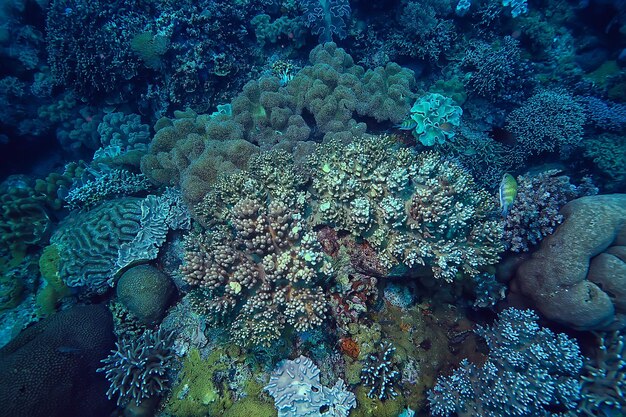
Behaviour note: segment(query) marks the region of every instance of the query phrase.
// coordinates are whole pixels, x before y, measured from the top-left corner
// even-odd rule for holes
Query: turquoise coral
[[[457,106],[452,99],[437,93],[429,93],[424,96],[416,100],[410,111],[409,120],[409,124],[412,128],[412,132],[415,137],[422,144],[426,146],[432,146],[436,144],[442,144],[454,137],[455,133],[453,128],[459,126],[461,117],[463,113],[461,107]]]

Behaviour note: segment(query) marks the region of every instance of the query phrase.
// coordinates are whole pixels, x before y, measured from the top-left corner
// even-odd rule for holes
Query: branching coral
[[[124,339],[117,342],[116,347],[109,356],[101,361],[105,365],[97,371],[104,372],[111,385],[107,392],[108,399],[117,396],[117,405],[126,404],[133,400],[138,406],[145,399],[158,395],[164,391],[168,382],[166,374],[174,358],[172,347],[172,333],[165,333],[161,331],[152,331],[148,330],[135,340]]]
[[[533,95],[518,108],[512,111],[507,118],[507,129],[514,134],[520,146],[529,154],[537,154],[542,152],[558,150],[561,154],[566,154],[583,139],[583,128],[586,119],[583,106],[577,103],[568,92],[560,90],[546,90]]]
[[[527,92],[532,90],[533,85],[532,76],[532,68],[526,61],[521,58],[521,50],[519,46],[519,42],[511,37],[505,37],[501,44],[491,45],[480,42],[473,43],[468,50],[463,58],[462,65],[471,71],[465,81],[465,86],[469,92],[485,98],[493,102],[518,102],[522,100]]]
[[[380,349],[376,355],[372,354],[364,365],[361,375],[361,380],[364,385],[371,388],[367,395],[371,398],[377,398],[381,400],[392,398],[398,395],[393,385],[400,380],[400,373],[392,360],[393,353],[395,352],[395,348],[390,343],[381,343]]]
[[[527,417],[552,416],[552,409],[574,410],[580,397],[580,385],[578,381],[583,362],[578,345],[564,334],[555,334],[548,329],[539,327],[537,323],[539,318],[533,311],[510,308],[499,314],[498,319],[492,327],[479,327],[476,332],[485,339],[490,349],[489,357],[481,367],[465,361],[449,376],[439,378],[436,385],[427,395],[433,416],[455,416],[463,417],[488,415],[496,417],[513,416]]]
[[[581,393],[582,399],[578,408],[580,415],[592,417],[599,415],[616,415],[615,412],[621,412],[626,406],[626,337],[618,332],[599,336],[599,346],[594,356],[585,360],[583,372]]]
[[[305,331],[320,325],[326,316],[327,298],[322,287],[333,270],[314,233],[309,230],[303,219],[304,209],[304,194],[297,189],[303,180],[294,172],[287,153],[275,151],[252,158],[249,171],[222,178],[198,208],[201,217],[214,226],[202,235],[189,237],[186,242],[187,249],[181,270],[188,283],[201,289],[194,294],[194,305],[204,313],[221,321],[233,322],[231,329],[234,339],[241,345],[268,345],[281,336],[288,326],[296,331]]]
[[[389,137],[371,137],[363,136],[344,146],[333,141],[320,147],[310,160],[313,170],[313,185],[316,201],[314,208],[314,223],[327,224],[368,240],[376,251],[380,262],[388,271],[401,264],[409,268],[428,264],[436,277],[452,281],[460,271],[475,276],[481,267],[495,263],[502,249],[497,222],[490,218],[495,206],[489,194],[477,187],[470,175],[455,163],[444,160],[433,151],[416,155],[408,149],[395,149]]]
[[[556,170],[549,170],[534,176],[518,176],[517,181],[519,186],[517,196],[505,220],[504,235],[505,247],[514,252],[528,251],[531,246],[535,245],[544,237],[552,233],[556,227],[563,221],[563,216],[558,212],[567,202],[579,197],[596,194],[598,190],[587,177],[580,186],[571,185],[569,177],[562,175],[558,175],[560,171]]]

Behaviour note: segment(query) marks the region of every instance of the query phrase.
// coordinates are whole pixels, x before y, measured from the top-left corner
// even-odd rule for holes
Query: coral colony
[[[0,3],[0,292],[0,415],[13,417],[132,416],[159,417],[618,417],[626,414],[626,2],[622,0],[166,0],[11,0]]]

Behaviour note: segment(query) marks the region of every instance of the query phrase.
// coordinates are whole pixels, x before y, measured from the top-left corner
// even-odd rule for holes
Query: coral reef
[[[624,358],[626,343],[625,336],[616,331],[608,334],[598,336],[599,345],[592,357],[585,359],[583,370],[581,392],[581,401],[578,408],[579,415],[584,416],[611,415],[621,412],[626,405],[626,398],[624,391],[626,384],[626,375],[625,371],[626,363]]]
[[[112,350],[110,355],[101,361],[105,365],[97,370],[103,372],[110,384],[107,394],[109,399],[117,396],[117,405],[124,404],[134,401],[139,406],[144,400],[160,394],[165,390],[168,382],[166,374],[173,359],[172,342],[173,334],[148,330],[135,340],[122,339],[116,343],[116,349]]]
[[[278,413],[278,417],[303,416],[320,417],[326,415],[330,417],[347,417],[351,408],[356,406],[356,396],[345,389],[344,381],[339,379],[331,389],[320,383],[320,371],[309,358],[301,356],[293,360],[286,360],[279,364],[272,374],[269,382],[265,389],[275,400]]]
[[[492,198],[474,184],[473,179],[457,164],[443,159],[437,153],[427,152],[416,155],[408,149],[394,148],[391,137],[383,136],[375,137],[363,136],[345,146],[333,141],[320,146],[310,160],[313,171],[313,188],[315,193],[314,222],[320,224],[327,224],[368,240],[375,250],[379,260],[387,272],[400,265],[408,267],[430,266],[436,278],[453,281],[458,273],[477,275],[479,268],[495,263],[502,250],[497,222],[491,218],[494,207]]]
[[[509,114],[507,118],[507,129],[516,137],[518,145],[522,147],[527,154],[538,154],[542,152],[558,150],[562,155],[567,155],[583,138],[583,129],[586,119],[583,106],[577,103],[567,91],[548,90],[538,92]]]
[[[422,145],[431,146],[444,143],[448,140],[453,140],[455,134],[454,128],[460,124],[460,120],[462,113],[461,107],[457,106],[452,99],[443,96],[437,93],[428,93],[427,95],[420,98],[415,102],[410,111],[409,119],[401,125],[401,129],[410,129],[415,137]]]
[[[162,318],[174,291],[174,287],[170,278],[166,275],[154,267],[149,265],[139,265],[126,270],[120,277],[116,286],[116,292],[119,302],[123,305],[136,317],[143,323],[148,324],[153,324]]]
[[[114,405],[106,400],[106,380],[95,372],[100,360],[112,348],[114,340],[111,316],[105,306],[98,305],[75,307],[58,313],[26,329],[11,342],[0,350],[0,396],[3,402],[3,414],[19,417],[31,417],[82,415],[91,415],[95,417],[102,417],[110,415]]]
[[[563,221],[563,215],[558,211],[569,201],[584,196],[597,194],[598,191],[588,177],[583,179],[582,183],[578,186],[570,183],[569,177],[562,175],[557,175],[561,172],[557,170],[548,170],[535,175],[517,176],[518,189],[517,196],[505,219],[504,232],[504,239],[506,248],[514,252],[528,251],[534,245],[541,241],[544,237],[553,233],[555,228]]]
[[[249,165],[249,171],[225,177],[216,184],[215,188],[197,209],[206,222],[218,222],[217,226],[200,235],[191,235],[186,241],[186,250],[181,271],[188,283],[200,289],[195,292],[195,305],[205,314],[217,322],[232,321],[231,330],[235,339],[242,345],[267,345],[281,336],[286,326],[300,332],[319,326],[326,317],[328,300],[323,288],[332,273],[331,265],[316,239],[316,235],[308,229],[303,217],[305,207],[304,194],[298,188],[303,180],[295,173],[287,153],[275,151],[252,158]]]
[[[624,281],[625,277],[624,246],[626,245],[623,220],[625,215],[626,195],[621,194],[582,197],[567,203],[560,212],[565,219],[552,235],[544,238],[538,250],[518,268],[512,289],[528,297],[542,314],[552,320],[580,330],[601,330],[620,329],[624,327]]]
[[[168,230],[189,228],[189,213],[176,192],[171,190],[160,196],[149,196],[144,199],[130,197],[106,201],[86,212],[75,212],[63,220],[51,238],[51,242],[58,247],[61,259],[59,275],[69,287],[82,287],[89,292],[104,293],[112,285],[122,269],[134,263],[153,259],[157,256],[159,248],[165,240]]]
[[[452,375],[439,378],[436,385],[428,394],[431,412],[435,416],[471,416],[488,414],[494,416],[551,416],[551,407],[558,407],[564,410],[574,410],[580,397],[580,385],[578,380],[583,364],[583,358],[576,342],[562,333],[556,335],[551,331],[538,325],[538,316],[530,310],[518,310],[510,308],[501,312],[492,327],[478,327],[477,333],[487,341],[490,351],[485,364],[475,365],[464,359]]]

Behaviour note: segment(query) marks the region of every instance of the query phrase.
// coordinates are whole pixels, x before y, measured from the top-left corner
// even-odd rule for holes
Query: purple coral
[[[558,212],[567,202],[582,196],[597,194],[598,190],[593,184],[589,178],[584,178],[582,183],[578,187],[570,183],[569,177],[562,175],[556,175],[561,171],[555,170],[549,170],[534,176],[521,176],[517,177],[518,185],[518,194],[505,221],[504,236],[503,236],[506,248],[514,252],[528,251],[531,246],[535,245],[544,237],[553,233],[555,227],[563,221],[563,216]]]

